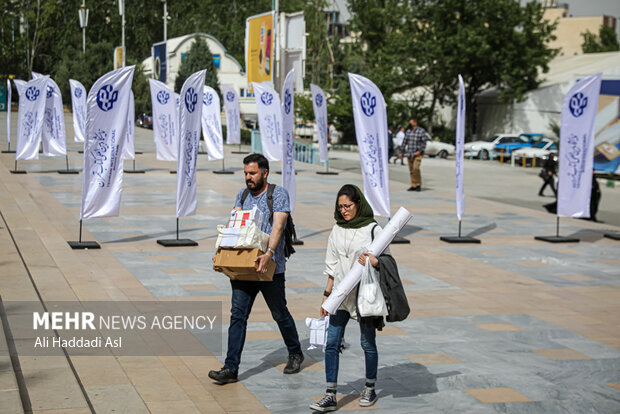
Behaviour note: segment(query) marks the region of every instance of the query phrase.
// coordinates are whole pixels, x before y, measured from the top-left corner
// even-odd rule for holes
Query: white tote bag
[[[388,313],[384,297],[379,284],[378,273],[374,267],[370,263],[370,259],[367,258],[359,285],[358,298],[358,309],[360,316],[364,317],[373,316],[387,316]]]

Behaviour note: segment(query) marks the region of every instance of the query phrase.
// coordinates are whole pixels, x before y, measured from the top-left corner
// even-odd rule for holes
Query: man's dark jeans
[[[232,294],[230,325],[228,331],[228,350],[224,367],[234,372],[238,371],[241,355],[246,337],[247,321],[257,294],[261,292],[271,312],[273,318],[277,323],[289,353],[302,353],[297,331],[294,320],[287,308],[285,294],[285,273],[275,274],[272,282],[255,281],[239,281],[231,280]]]

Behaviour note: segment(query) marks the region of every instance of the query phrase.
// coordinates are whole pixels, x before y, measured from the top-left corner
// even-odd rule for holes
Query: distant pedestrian
[[[396,135],[396,146],[395,150],[396,154],[396,157],[400,159],[401,163],[401,165],[404,165],[403,152],[403,143],[405,136],[405,128],[401,127]],[[396,159],[395,157],[394,163],[396,163]]]
[[[555,197],[557,197],[557,191],[555,186],[556,164],[553,154],[549,154],[543,165],[540,175],[544,182],[538,193],[539,196],[544,196],[543,192],[545,188],[549,185],[553,192]]]
[[[419,126],[417,118],[414,117],[409,120],[409,127],[405,133],[405,138],[403,142],[403,155],[408,158],[411,186],[407,191],[421,191],[422,180],[420,168],[426,145],[426,133],[425,129]]]
[[[389,164],[390,160],[394,155],[394,146],[392,129],[390,126],[388,129],[388,162]]]
[[[596,222],[598,221],[596,217],[598,210],[601,198],[601,191],[593,171],[592,178],[592,184],[590,202],[590,220]]]

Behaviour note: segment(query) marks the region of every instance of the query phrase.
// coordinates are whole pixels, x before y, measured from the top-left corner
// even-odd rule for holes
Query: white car
[[[526,147],[519,149],[513,151],[511,155],[516,164],[521,165],[523,161],[524,157],[527,164],[531,165],[534,158],[542,165],[542,162],[552,155],[557,162],[557,148],[554,142],[547,139],[545,139],[531,147]]]
[[[451,144],[438,141],[434,141],[428,133],[426,135],[427,142],[426,143],[425,154],[431,157],[447,158],[447,156],[455,154],[455,146]]]
[[[471,158],[469,157],[478,158],[484,160],[488,159],[496,144],[515,142],[518,138],[518,134],[496,134],[487,141],[477,141],[465,143],[464,148],[464,158]]]

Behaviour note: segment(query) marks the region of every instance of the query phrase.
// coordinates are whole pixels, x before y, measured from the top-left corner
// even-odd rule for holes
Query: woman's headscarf
[[[374,213],[371,206],[370,206],[361,190],[357,186],[350,184],[345,185],[352,187],[360,198],[357,212],[355,217],[349,221],[345,220],[338,208],[338,200],[336,200],[334,215],[336,222],[340,227],[357,229],[366,226],[371,223],[376,223],[374,217]]]

